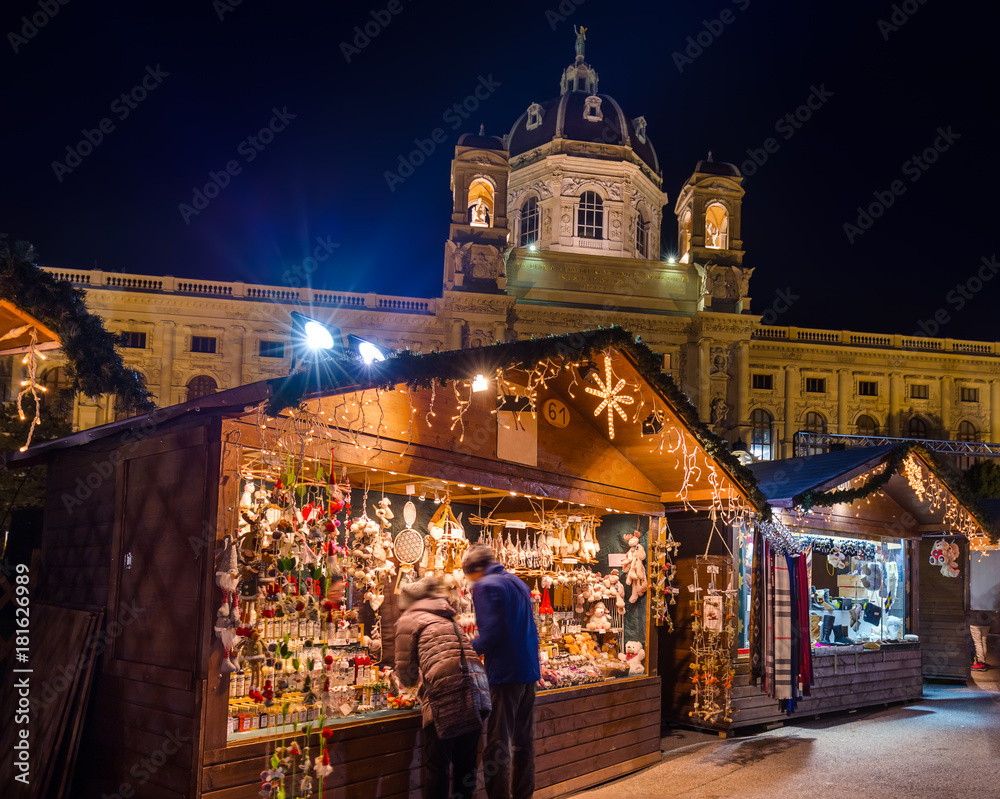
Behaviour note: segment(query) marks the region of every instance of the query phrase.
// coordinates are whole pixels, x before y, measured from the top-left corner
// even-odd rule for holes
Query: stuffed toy
[[[588,630],[599,633],[606,633],[610,631],[612,626],[610,618],[607,615],[607,609],[603,602],[599,601],[592,608],[591,615],[586,626]]]
[[[625,535],[625,539],[630,548],[625,557],[623,565],[623,572],[626,576],[625,583],[633,588],[629,599],[629,603],[635,603],[647,591],[647,581],[645,563],[646,553],[640,542],[640,537],[638,531]]]
[[[625,645],[625,651],[619,654],[618,658],[629,665],[629,676],[641,675],[645,673],[645,669],[643,664],[646,653],[641,643],[637,641],[628,641]]]
[[[958,578],[960,571],[957,562],[960,552],[958,545],[954,543],[940,539],[934,542],[930,558],[930,565],[939,566],[942,575],[952,578]]]

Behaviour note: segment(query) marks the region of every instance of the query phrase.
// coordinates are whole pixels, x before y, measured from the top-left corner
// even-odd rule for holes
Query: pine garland
[[[290,407],[297,407],[306,395],[369,388],[390,389],[397,385],[406,385],[413,389],[429,388],[434,382],[445,387],[450,381],[467,380],[477,374],[491,375],[501,368],[530,370],[547,359],[561,358],[572,362],[590,359],[612,347],[626,354],[644,379],[668,399],[673,409],[712,458],[719,462],[744,490],[763,518],[771,518],[771,510],[753,475],[730,451],[729,444],[714,433],[702,422],[690,400],[662,370],[662,358],[625,329],[615,326],[570,334],[495,344],[479,348],[418,354],[407,351],[395,353],[384,361],[366,365],[349,355],[324,361],[317,368],[270,380],[271,398],[266,410],[273,417]]]
[[[103,394],[114,394],[119,408],[132,412],[148,412],[155,408],[142,375],[125,365],[118,350],[120,338],[105,329],[101,318],[87,310],[83,291],[37,267],[37,253],[31,243],[19,241],[11,247],[6,241],[0,249],[0,295],[48,326],[60,337],[62,351],[67,359],[66,369],[74,392],[93,397]]]
[[[949,468],[936,453],[915,441],[907,441],[899,444],[890,451],[884,461],[886,466],[880,473],[869,478],[860,486],[850,489],[822,491],[807,490],[795,496],[792,501],[793,507],[800,507],[807,512],[814,507],[826,507],[844,503],[848,504],[865,499],[881,490],[895,474],[902,472],[904,460],[912,453],[920,456],[927,464],[932,475],[943,483],[959,502],[988,534],[992,528],[976,498],[962,480],[949,473]]]

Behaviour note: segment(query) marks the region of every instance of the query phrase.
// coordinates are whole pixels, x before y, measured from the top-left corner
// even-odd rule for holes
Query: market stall
[[[677,546],[663,520],[664,502],[705,509],[723,525],[744,524],[763,503],[740,479],[741,467],[695,419],[693,409],[660,371],[657,357],[619,329],[456,352],[392,358],[382,363],[329,362],[285,380],[254,384],[28,450],[20,463],[48,459],[50,472],[39,595],[56,604],[102,606],[113,619],[126,607],[140,610],[110,638],[100,663],[74,785],[95,795],[133,790],[132,766],[172,736],[180,742],[142,782],[144,797],[253,797],[269,784],[291,796],[416,796],[421,783],[420,716],[391,673],[396,594],[400,583],[432,570],[449,584],[467,630],[476,622],[458,563],[466,546],[481,539],[534,591],[543,673],[536,715],[537,797],[559,796],[659,760],[661,691],[656,665],[657,633],[676,613],[672,562]],[[342,600],[335,586],[338,573],[347,579]]]
[[[691,663],[690,649],[661,639],[676,655],[672,718],[723,732],[801,716],[919,698],[926,666],[925,583],[936,578],[957,583],[963,550],[942,545],[956,536],[974,548],[984,548],[990,539],[977,517],[959,500],[930,453],[912,445],[855,449],[788,460],[756,463],[750,468],[773,509],[773,518],[734,528],[716,541],[709,553],[732,571],[736,594],[731,610],[736,621],[732,642],[732,679],[727,713],[708,719],[688,715],[700,671],[695,668],[685,681],[683,671]],[[690,515],[670,522],[683,548],[678,565],[682,584],[693,567],[690,544],[703,535],[704,521]],[[698,627],[691,613],[681,619],[681,626]],[[942,544],[920,548],[926,535]],[[661,653],[660,672],[668,684],[667,670]],[[932,650],[937,644],[935,631],[929,631]]]

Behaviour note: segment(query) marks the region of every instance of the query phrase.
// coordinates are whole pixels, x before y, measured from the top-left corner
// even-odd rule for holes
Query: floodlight
[[[292,342],[293,354],[292,367],[294,371],[296,361],[317,361],[322,358],[332,355],[343,348],[343,340],[341,332],[337,327],[325,324],[293,310],[290,314],[292,323]]]
[[[472,392],[480,392],[488,390],[488,380],[483,374],[477,374],[472,384]]]
[[[386,351],[382,348],[373,343],[353,334],[348,334],[348,341],[349,347],[357,351],[365,365],[369,365],[375,362],[386,360]]]

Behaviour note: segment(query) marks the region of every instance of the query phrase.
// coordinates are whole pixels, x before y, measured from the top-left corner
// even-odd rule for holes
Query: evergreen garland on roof
[[[103,394],[115,394],[117,406],[131,412],[146,412],[155,408],[142,375],[125,365],[117,348],[120,344],[119,337],[105,329],[101,318],[86,309],[85,292],[37,267],[37,252],[31,243],[19,241],[12,246],[6,242],[0,245],[0,295],[53,330],[60,338],[62,351],[67,360],[66,370],[74,392],[93,397]]]
[[[902,473],[905,459],[912,453],[918,455],[924,460],[933,476],[944,484],[957,500],[972,516],[988,535],[991,528],[977,500],[963,480],[957,479],[950,472],[948,465],[933,451],[915,441],[906,441],[891,449],[882,462],[886,463],[886,468],[878,474],[870,477],[860,486],[850,489],[834,489],[826,491],[805,490],[792,499],[793,507],[800,507],[806,512],[817,506],[827,507],[843,503],[851,503],[865,499],[881,490],[895,474]]]

